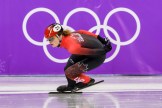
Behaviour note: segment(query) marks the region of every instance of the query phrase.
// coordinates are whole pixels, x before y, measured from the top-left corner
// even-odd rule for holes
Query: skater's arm
[[[98,39],[101,43],[105,45],[106,44],[110,41],[109,40],[106,36],[106,38],[104,38],[99,35],[97,35],[91,32],[84,30],[77,30],[79,31],[75,31],[81,34],[86,34],[86,35],[94,37]]]
[[[95,34],[91,32],[84,30],[77,30],[79,31],[75,31],[81,34],[83,34],[97,38],[98,35]]]
[[[85,55],[102,55],[108,52],[108,51],[107,47],[104,47],[99,49],[95,49],[85,48],[77,46],[76,46],[69,48],[69,50],[68,51],[72,54]]]

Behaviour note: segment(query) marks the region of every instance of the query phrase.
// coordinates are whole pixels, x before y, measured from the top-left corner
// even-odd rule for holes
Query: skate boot
[[[95,82],[95,79],[91,78],[89,82],[87,83],[80,82],[76,84],[74,89],[79,88],[83,88],[92,84]]]
[[[57,90],[59,92],[64,92],[71,91],[75,88],[73,87],[71,87],[67,85],[62,85],[58,87]]]

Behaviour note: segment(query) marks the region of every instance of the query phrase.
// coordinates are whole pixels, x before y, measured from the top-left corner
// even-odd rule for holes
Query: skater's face
[[[53,46],[51,47],[57,47],[59,45],[60,41],[58,37],[52,37],[48,39],[49,43]]]
[[[55,36],[49,38],[48,40],[49,42],[52,46],[53,47],[57,47],[60,43],[60,42],[62,39],[62,35],[58,36],[57,37]]]

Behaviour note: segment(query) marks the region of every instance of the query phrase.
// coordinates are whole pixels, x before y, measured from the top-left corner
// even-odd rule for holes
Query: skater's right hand
[[[106,53],[112,50],[112,47],[110,41],[109,44],[105,45],[104,48],[104,49]]]
[[[97,39],[104,45],[108,45],[110,43],[110,39],[109,41],[108,37],[106,37],[104,38],[99,35],[98,35]]]

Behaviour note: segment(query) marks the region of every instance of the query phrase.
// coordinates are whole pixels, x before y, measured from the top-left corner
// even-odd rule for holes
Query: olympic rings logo
[[[104,20],[103,26],[102,24],[101,26],[100,20],[96,13],[91,10],[87,8],[76,8],[69,12],[66,16],[63,22],[63,27],[66,27],[71,30],[74,31],[73,27],[67,26],[68,21],[72,15],[76,13],[81,11],[89,13],[91,15],[92,15],[96,22],[96,26],[95,26],[88,30],[91,32],[92,32],[96,30],[96,34],[100,34],[100,30],[103,29],[104,31],[105,36],[109,38],[112,43],[117,45],[117,46],[114,52],[110,57],[106,58],[105,62],[108,62],[112,60],[116,57],[119,52],[120,48],[120,46],[123,46],[128,45],[135,41],[139,35],[141,27],[140,21],[136,13],[131,10],[127,8],[121,7],[111,10],[111,11],[107,14]],[[117,13],[118,12],[124,12],[128,13],[133,16],[134,20],[135,18],[136,26],[136,30],[134,34],[130,40],[123,42],[120,41],[120,38],[118,33],[111,27],[107,25],[108,22],[111,16],[115,13]],[[67,62],[68,58],[66,59],[58,59],[52,56],[49,52],[47,48],[48,43],[44,37],[43,42],[39,42],[32,39],[28,33],[27,31],[27,27],[26,27],[28,19],[35,13],[40,12],[44,12],[48,13],[54,18],[57,23],[60,23],[59,19],[55,12],[47,8],[36,8],[32,10],[31,10],[25,17],[23,21],[22,27],[24,35],[28,41],[35,45],[39,46],[43,46],[43,49],[48,58],[53,61],[59,63],[63,63]],[[113,33],[116,39],[116,40],[110,37],[109,32],[108,34],[107,30]]]

